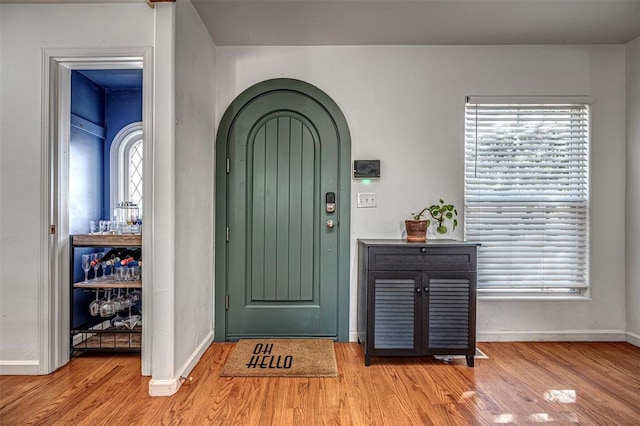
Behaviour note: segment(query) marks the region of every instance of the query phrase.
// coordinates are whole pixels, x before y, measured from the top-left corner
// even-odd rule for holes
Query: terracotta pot
[[[418,220],[420,221],[412,220],[405,220],[405,224],[407,236],[406,239],[410,242],[422,242],[426,241],[426,233],[428,221],[426,220]]]

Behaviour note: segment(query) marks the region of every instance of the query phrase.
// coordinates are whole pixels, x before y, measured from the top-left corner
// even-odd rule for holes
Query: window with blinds
[[[465,239],[483,244],[478,252],[478,287],[480,292],[497,295],[565,295],[582,293],[588,288],[589,230],[589,112],[587,103],[541,104],[475,102],[470,98],[466,105],[465,126]]]

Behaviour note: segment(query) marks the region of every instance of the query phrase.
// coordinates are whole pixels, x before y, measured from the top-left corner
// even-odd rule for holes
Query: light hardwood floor
[[[355,343],[335,344],[339,373],[338,378],[222,378],[219,371],[233,347],[233,343],[213,344],[192,372],[193,380],[185,383],[175,396],[154,398],[148,396],[148,377],[141,377],[139,355],[81,355],[53,374],[39,377],[9,376],[0,377],[0,425],[52,424],[59,425],[207,425],[211,424],[228,425],[475,425],[503,423],[527,424],[538,423],[595,425],[640,425],[640,349],[627,343],[565,343],[479,343],[479,347],[490,359],[476,359],[475,369],[467,367],[463,359],[448,363],[430,358],[374,358],[371,367],[364,367],[362,349]]]

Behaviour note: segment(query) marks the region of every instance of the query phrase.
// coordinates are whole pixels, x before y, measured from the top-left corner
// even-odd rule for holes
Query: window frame
[[[129,199],[129,167],[131,151],[138,144],[143,142],[143,123],[139,121],[130,124],[124,127],[115,135],[110,148],[110,214],[112,215],[115,210],[118,200],[125,201]]]
[[[550,300],[590,300],[590,273],[591,251],[590,228],[591,190],[590,168],[592,143],[591,138],[591,108],[592,98],[584,96],[471,96],[466,98],[465,112],[464,149],[465,154],[464,167],[464,194],[465,216],[464,227],[465,239],[475,240],[467,236],[468,175],[468,152],[469,136],[467,126],[467,119],[469,112],[469,105],[497,106],[502,105],[506,106],[521,107],[545,105],[551,107],[563,105],[579,105],[586,108],[586,157],[585,161],[586,175],[585,199],[586,207],[584,229],[584,239],[586,243],[584,258],[584,288],[571,291],[570,285],[559,291],[543,285],[518,288],[510,285],[503,288],[496,286],[482,288],[481,274],[478,278],[478,297],[484,299],[508,299],[531,300],[539,299]]]

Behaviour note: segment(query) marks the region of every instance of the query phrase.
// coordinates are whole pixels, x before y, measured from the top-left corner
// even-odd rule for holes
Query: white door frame
[[[142,108],[144,140],[143,151],[143,182],[145,222],[142,233],[143,259],[145,266],[144,292],[152,295],[152,240],[151,235],[153,216],[153,114],[152,47],[110,49],[105,48],[85,49],[43,49],[42,115],[43,119],[42,138],[41,250],[39,320],[40,350],[40,374],[49,374],[69,362],[70,342],[69,229],[68,224],[69,150],[71,87],[71,70],[143,68],[143,97]],[[152,310],[151,297],[143,297],[142,304],[143,317],[142,352],[142,375],[151,375],[151,350]],[[52,224],[55,228],[55,233],[50,232]]]

